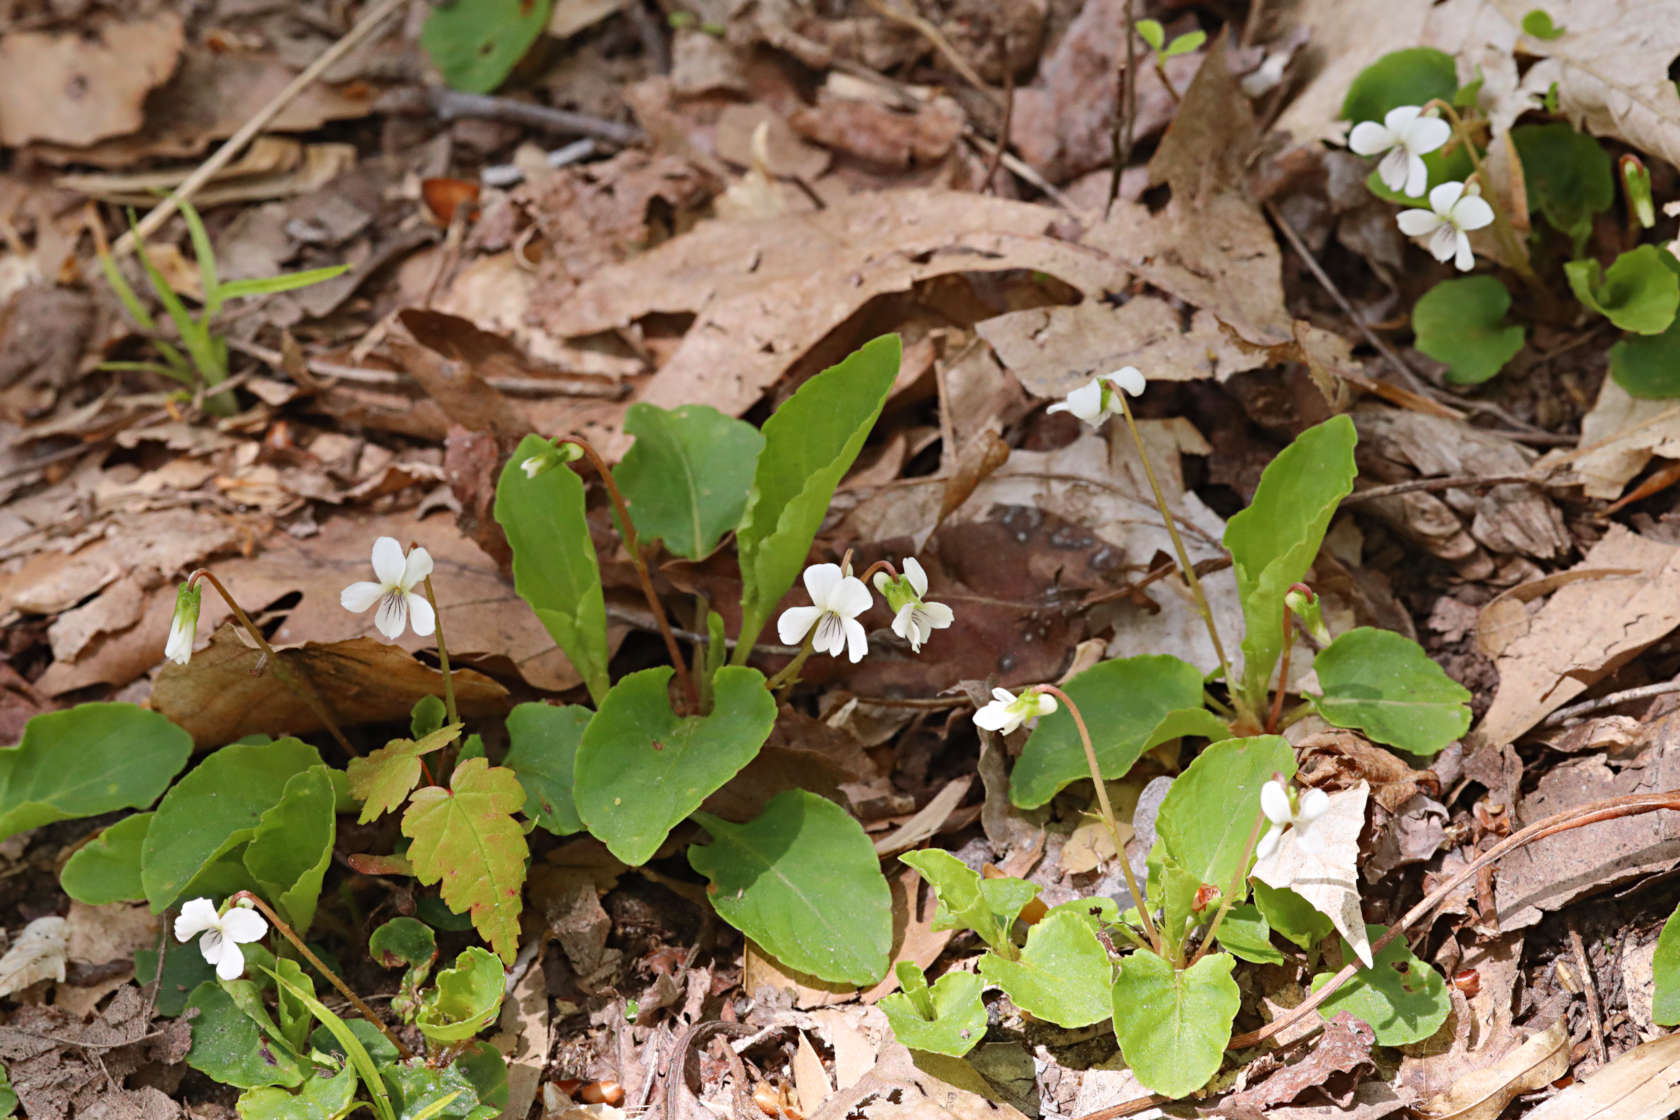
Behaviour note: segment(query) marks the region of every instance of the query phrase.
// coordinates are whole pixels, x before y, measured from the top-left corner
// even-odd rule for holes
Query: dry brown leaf
[[[1574,475],[1581,480],[1586,497],[1612,499],[1620,495],[1624,486],[1644,468],[1654,455],[1680,460],[1680,410],[1671,401],[1635,399],[1612,378],[1606,377],[1594,406],[1581,420],[1580,452],[1547,458],[1570,458]]]
[[[1328,805],[1320,816],[1309,822],[1296,824],[1284,832],[1273,853],[1255,863],[1251,875],[1273,887],[1292,889],[1329,920],[1368,969],[1373,964],[1358,892],[1359,835],[1364,826],[1369,787],[1362,781],[1353,788],[1329,794]]]
[[[0,959],[0,997],[8,996],[42,980],[51,979],[62,982],[65,976],[69,929],[67,919],[54,915],[34,919],[19,932],[10,947]]]
[[[1223,1098],[1218,1105],[1220,1113],[1227,1116],[1250,1115],[1291,1101],[1315,1089],[1330,1096],[1339,1104],[1346,1105],[1356,1082],[1347,1080],[1345,1075],[1356,1075],[1362,1071],[1376,1072],[1370,1053],[1374,1044],[1374,1032],[1370,1025],[1343,1010],[1329,1020],[1322,1035],[1313,1041],[1310,1051],[1255,1086]],[[1343,1091],[1338,1098],[1332,1078],[1340,1078]]]
[[[836,1093],[809,1120],[844,1120],[861,1117],[868,1120],[1025,1120],[1024,1114],[1010,1104],[997,1099],[997,1092],[968,1062],[939,1055],[919,1054],[913,1058],[910,1051],[894,1041],[883,1047],[875,1067],[850,1088]]]
[[[195,745],[201,749],[229,743],[249,734],[305,733],[321,729],[321,723],[307,703],[272,672],[259,670],[264,654],[253,647],[242,630],[226,624],[213,635],[207,648],[195,652],[189,665],[166,664],[159,672],[151,695],[151,706],[193,735]],[[442,696],[442,673],[416,661],[403,649],[367,637],[333,642],[310,642],[276,651],[290,669],[313,684],[341,728],[367,723],[405,722],[414,704],[424,696]],[[454,687],[461,714],[470,719],[503,715],[508,707],[506,689],[481,673],[455,666]]]
[[[798,1043],[791,1062],[791,1067],[800,1110],[804,1115],[809,1116],[817,1111],[833,1090],[822,1061],[804,1031],[797,1031]]]
[[[1635,569],[1639,574],[1578,581],[1559,588],[1539,610],[1523,621],[1503,607],[1494,622],[1518,635],[1503,641],[1495,663],[1501,681],[1491,705],[1467,740],[1467,748],[1511,743],[1555,709],[1572,700],[1680,624],[1680,549],[1638,535],[1619,525],[1614,525],[1577,566],[1578,570]]]
[[[538,965],[529,968],[509,993],[503,1005],[498,1023],[499,1031],[490,1041],[503,1055],[507,1063],[508,1091],[507,1116],[526,1117],[539,1091],[542,1072],[546,1064],[551,1043],[549,1006],[543,969]]]
[[[1680,1032],[1649,1042],[1630,1050],[1527,1113],[1525,1120],[1662,1120],[1671,1115],[1675,1104],[1674,1087],[1680,1080]]]
[[[16,146],[38,140],[69,145],[84,145],[137,130],[144,121],[143,108],[147,95],[170,77],[180,57],[185,34],[180,16],[167,10],[129,23],[113,21],[55,31],[14,30],[0,37],[0,73],[7,77],[0,85],[0,146]]]
[[[1493,1062],[1460,1072],[1450,1090],[1412,1105],[1416,1114],[1426,1120],[1497,1120],[1509,1102],[1521,1094],[1541,1089],[1568,1071],[1570,1056],[1569,1035],[1565,1021],[1561,1018],[1545,1030],[1536,1032]]]

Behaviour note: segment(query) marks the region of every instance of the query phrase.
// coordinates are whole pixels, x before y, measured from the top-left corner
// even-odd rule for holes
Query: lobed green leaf
[[[401,831],[413,841],[408,855],[422,884],[441,883],[442,900],[457,913],[470,913],[474,926],[504,960],[511,964],[517,952],[527,845],[523,831],[512,815],[524,802],[524,793],[511,769],[490,766],[483,757],[462,762],[452,774],[449,790],[430,785],[415,792],[403,817]]]

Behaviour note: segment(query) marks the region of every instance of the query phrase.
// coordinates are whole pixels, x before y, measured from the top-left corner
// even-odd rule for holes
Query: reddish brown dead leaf
[[[933,165],[948,154],[962,132],[966,120],[959,106],[948,98],[939,98],[911,113],[899,112],[875,102],[845,99],[821,93],[815,106],[799,108],[788,120],[794,130],[811,141],[882,167],[905,169]]]
[[[1288,1064],[1257,1085],[1224,1098],[1217,1107],[1220,1114],[1234,1119],[1254,1117],[1271,1108],[1294,1101],[1304,1094],[1317,1090],[1345,1109],[1351,1102],[1352,1092],[1363,1075],[1376,1073],[1371,1055],[1375,1033],[1366,1022],[1342,1010],[1331,1019],[1305,1056]]]
[[[432,217],[441,224],[446,226],[452,223],[458,210],[465,207],[469,216],[475,210],[480,190],[479,184],[474,181],[440,177],[423,179],[420,184],[421,197]]]

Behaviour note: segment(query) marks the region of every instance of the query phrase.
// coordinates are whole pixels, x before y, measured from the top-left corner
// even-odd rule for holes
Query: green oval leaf
[[[1251,903],[1233,907],[1226,915],[1218,929],[1217,940],[1222,948],[1244,961],[1261,964],[1282,964],[1285,959],[1283,953],[1273,945],[1270,939],[1271,926],[1255,904]]]
[[[922,969],[911,961],[900,961],[895,969],[902,991],[884,997],[879,1004],[899,1042],[909,1049],[961,1057],[981,1041],[987,1031],[988,1017],[981,996],[984,985],[980,977],[972,973],[954,970],[946,973],[930,988]]]
[[[503,764],[515,772],[527,795],[524,812],[541,827],[557,836],[565,836],[583,830],[584,824],[577,814],[573,793],[575,757],[584,731],[594,713],[579,705],[558,706],[534,702],[517,705],[506,718],[510,746]]]
[[[369,938],[369,953],[375,962],[386,968],[426,968],[435,960],[437,953],[435,934],[429,926],[415,918],[400,916],[388,920],[375,929]]]
[[[743,618],[734,663],[744,663],[770,614],[803,569],[816,531],[826,514],[836,486],[852,464],[880,413],[901,364],[901,344],[897,335],[885,335],[867,343],[838,364],[809,379],[763,424],[764,448],[760,454],[737,538],[743,584]]]
[[[191,755],[192,737],[160,714],[125,703],[87,703],[62,711],[41,714],[29,720],[18,745],[0,750],[0,839],[56,821],[92,816],[124,808],[145,808],[160,796]]]
[[[200,983],[188,999],[185,1008],[199,1012],[191,1024],[192,1044],[186,1058],[188,1064],[222,1084],[247,1089],[268,1086],[298,1087],[309,1071],[306,1063],[289,1049],[271,1020],[261,1025],[217,982]],[[231,983],[249,985],[250,981],[236,981]]]
[[[434,987],[423,996],[417,1022],[418,1027],[429,1041],[436,1043],[455,1043],[470,1039],[495,1022],[505,989],[506,976],[497,956],[474,945],[460,953],[453,967],[439,972]]]
[[[1552,17],[1543,9],[1536,8],[1529,11],[1522,18],[1521,25],[1523,32],[1538,39],[1549,41],[1561,37],[1564,33],[1565,29],[1554,24]]]
[[[1541,214],[1553,228],[1572,237],[1577,255],[1586,240],[1593,216],[1610,208],[1614,201],[1614,184],[1611,158],[1593,137],[1575,130],[1570,124],[1559,122],[1519,125],[1510,129],[1509,136],[1521,161],[1530,210]]]
[[[1410,951],[1403,938],[1397,938],[1375,956],[1373,968],[1360,970],[1319,1006],[1318,1013],[1327,1021],[1343,1010],[1370,1024],[1380,1045],[1399,1046],[1421,1041],[1435,1035],[1452,1008],[1446,985],[1440,974]],[[1367,937],[1373,945],[1387,930],[1387,925],[1367,924]],[[1311,986],[1316,993],[1332,976],[1331,971],[1314,975]],[[1354,952],[1343,938],[1344,959],[1353,960]]]
[[[1680,397],[1680,316],[1667,329],[1656,335],[1628,335],[1611,346],[1609,353],[1610,373],[1618,384],[1633,396],[1643,399],[1665,399]]]
[[[575,757],[573,794],[580,819],[621,860],[635,867],[651,859],[672,829],[756,756],[775,723],[776,703],[756,669],[726,666],[713,677],[714,707],[709,715],[680,717],[672,711],[668,697],[669,667],[657,667],[628,675],[615,684],[583,732]]]
[[[1653,1022],[1665,1026],[1680,1026],[1680,907],[1677,907],[1665,923],[1659,936],[1652,964],[1653,977],[1655,986],[1652,1009]]]
[[[512,566],[517,594],[526,601],[580,675],[597,705],[609,689],[604,599],[597,557],[588,531],[583,484],[577,474],[562,463],[530,479],[520,465],[529,457],[549,453],[551,444],[536,435],[527,435],[503,468],[497,486],[493,515],[504,531],[513,555]]]
[[[446,83],[453,88],[476,93],[490,93],[500,86],[548,24],[552,0],[456,0],[431,7],[419,40]]]
[[[313,766],[293,776],[286,782],[280,801],[264,813],[244,853],[243,863],[268,899],[300,936],[312,925],[326,869],[330,863],[336,831],[334,784],[327,766]]]
[[[1073,677],[1064,687],[1085,718],[1102,775],[1109,780],[1122,778],[1148,748],[1184,734],[1223,736],[1229,732],[1225,725],[1201,708],[1203,675],[1193,666],[1171,655],[1145,655],[1103,662]],[[1018,808],[1033,808],[1044,804],[1069,783],[1089,777],[1089,767],[1076,726],[1065,705],[1040,720],[1028,738],[1011,776],[1011,799]]]
[[[1250,834],[1260,813],[1260,789],[1277,772],[1290,779],[1297,769],[1293,749],[1282,736],[1270,735],[1239,739],[1230,739],[1210,745],[1173,781],[1159,807],[1156,824],[1158,849],[1169,859],[1193,876],[1197,884],[1207,884],[1227,892],[1240,869]]]
[[[335,1120],[346,1115],[354,1098],[357,1081],[354,1069],[346,1063],[335,1075],[317,1072],[307,1077],[296,1092],[270,1087],[252,1089],[242,1094],[236,1104],[241,1120]]]
[[[1391,631],[1362,627],[1344,633],[1316,656],[1313,664],[1324,694],[1311,700],[1321,715],[1336,726],[1361,730],[1372,739],[1414,754],[1433,755],[1464,734],[1470,726],[1469,691],[1447,676],[1416,642]]]
[[[757,819],[739,826],[703,812],[694,817],[714,837],[711,845],[691,845],[687,855],[692,868],[712,881],[708,893],[720,917],[762,946],[782,964],[831,982],[870,985],[886,974],[892,940],[891,893],[872,843],[859,825],[842,807],[805,790],[788,790],[774,796]]]
[[[267,812],[282,800],[287,783],[295,775],[322,762],[317,749],[292,737],[268,743],[228,745],[210,754],[169,791],[160,804],[142,846],[142,881],[154,914],[177,902],[191,881],[220,857],[250,840]]]
[[[1271,928],[1305,950],[1315,946],[1333,931],[1331,920],[1294,891],[1284,888],[1275,888],[1260,880],[1251,879],[1249,884],[1257,907]]]
[[[1653,245],[1646,244],[1619,255],[1606,272],[1594,258],[1565,262],[1564,269],[1572,290],[1583,305],[1605,316],[1621,329],[1643,335],[1660,335],[1674,322],[1676,309],[1680,307],[1680,267],[1669,254]]]
[[[1282,650],[1282,613],[1289,586],[1305,578],[1339,502],[1351,492],[1355,475],[1354,448],[1358,438],[1351,418],[1341,414],[1305,431],[1266,466],[1251,504],[1229,519],[1223,541],[1232,555],[1245,621],[1241,693],[1256,711],[1267,697],[1269,681]]]
[[[495,1120],[506,1106],[508,1097],[505,1063],[493,1048],[482,1044],[466,1052],[459,1060],[441,1069],[434,1069],[423,1064],[382,1066],[380,1070],[395,1107],[395,1120]]]
[[[1431,99],[1438,98],[1450,102],[1458,86],[1456,67],[1451,56],[1433,48],[1419,47],[1399,50],[1386,54],[1360,72],[1351,83],[1341,108],[1340,118],[1354,122],[1381,121],[1389,110],[1404,105],[1422,106]]]
[[[627,409],[623,427],[637,439],[613,473],[638,533],[647,541],[662,540],[669,551],[696,561],[713,551],[724,534],[739,525],[765,438],[756,428],[702,403],[667,410],[639,401]]]
[[[1488,275],[1443,280],[1418,299],[1411,317],[1418,350],[1448,366],[1447,379],[1457,384],[1476,384],[1490,379],[1524,346],[1525,328],[1504,321],[1512,299],[1502,282]]]
[[[1073,913],[1064,911],[1046,916],[1032,927],[1017,959],[1011,960],[989,951],[980,959],[980,972],[987,980],[1001,987],[1018,1007],[1039,1018],[1067,1028],[1087,1026],[1111,1016],[1109,989],[1113,972],[1109,957],[1088,921]]]
[[[71,898],[88,905],[102,905],[115,902],[143,901],[146,897],[141,877],[141,855],[143,842],[153,814],[136,813],[109,827],[74,853],[65,864],[60,874],[61,886]]]
[[[1179,1098],[1200,1089],[1218,1071],[1240,1001],[1240,992],[1231,975],[1236,960],[1228,954],[1210,954],[1186,970],[1177,970],[1152,952],[1141,949],[1121,959],[1111,993],[1113,1023],[1122,1054],[1141,1083],[1152,1091]]]

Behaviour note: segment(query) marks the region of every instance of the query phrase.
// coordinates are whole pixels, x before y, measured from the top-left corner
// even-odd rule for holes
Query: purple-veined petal
[[[1408,186],[1409,168],[1409,154],[1403,145],[1397,145],[1389,150],[1383,157],[1378,166],[1378,174],[1381,181],[1390,190],[1399,191]]]
[[[1427,248],[1436,259],[1443,262],[1453,259],[1458,250],[1459,241],[1463,236],[1449,223],[1442,223],[1430,236],[1427,243]]]
[[[920,606],[919,614],[927,626],[931,629],[941,629],[949,627],[954,622],[954,612],[948,605],[936,602],[925,602]]]
[[[405,628],[407,620],[407,595],[393,588],[382,594],[374,619],[376,628],[388,640],[394,642],[400,638]]]
[[[838,615],[831,611],[825,611],[817,622],[813,639],[813,651],[838,658],[844,650],[846,638],[845,621]]]

